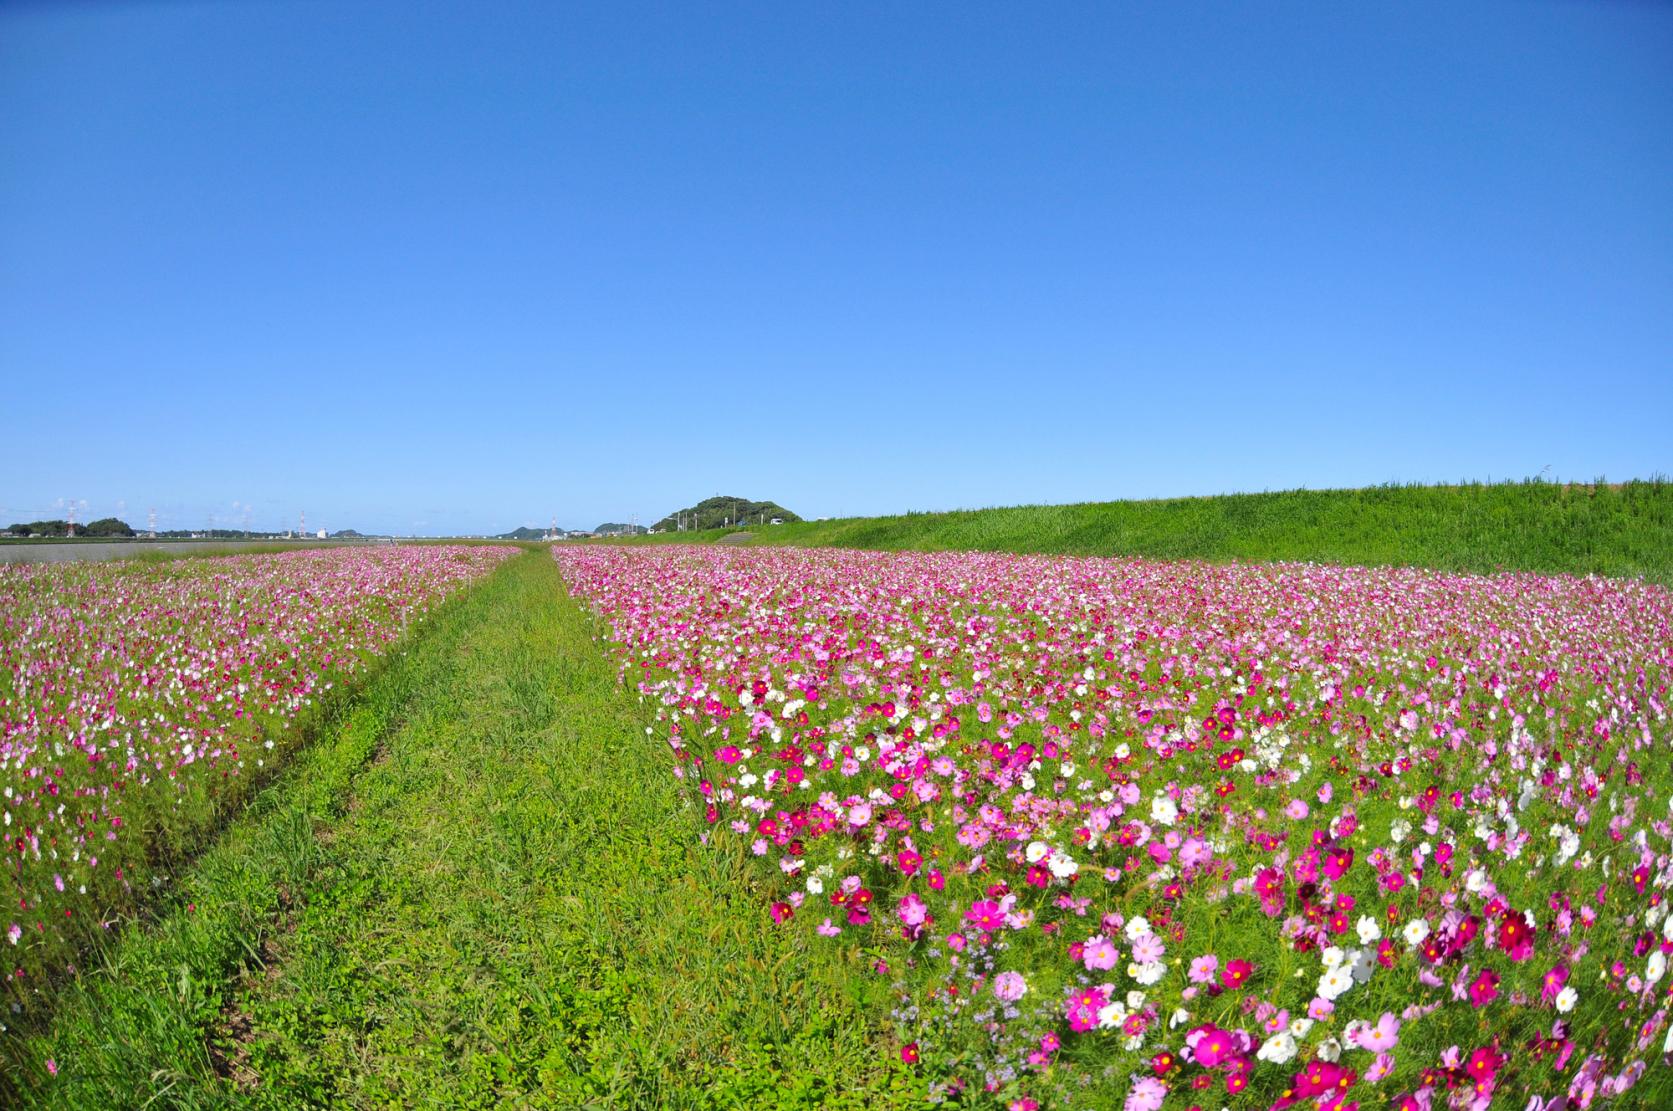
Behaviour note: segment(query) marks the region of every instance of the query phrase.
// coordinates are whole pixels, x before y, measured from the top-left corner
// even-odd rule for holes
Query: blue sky
[[[0,22],[0,520],[60,514],[61,499],[179,527],[251,519],[433,533],[655,517],[715,492],[774,498],[807,516],[1521,475],[1644,477],[1673,467],[1673,7],[1630,3],[994,6],[228,3],[8,4]]]

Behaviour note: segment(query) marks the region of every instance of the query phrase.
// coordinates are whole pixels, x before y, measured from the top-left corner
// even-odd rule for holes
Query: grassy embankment
[[[905,550],[964,550],[1225,560],[1299,560],[1352,565],[1399,565],[1482,572],[1501,570],[1634,576],[1673,584],[1673,482],[1658,479],[1611,486],[1568,486],[1538,482],[1441,486],[1387,486],[1353,490],[1297,491],[1190,498],[987,509],[808,522],[751,528],[753,544]],[[610,541],[622,543],[714,542],[730,529]]]
[[[826,947],[808,948],[799,931],[764,931],[745,858],[699,846],[703,820],[669,772],[668,755],[645,734],[636,699],[622,690],[545,553],[527,553],[433,616],[419,639],[366,689],[345,724],[317,740],[207,849],[154,920],[115,939],[90,972],[64,992],[49,1028],[9,1045],[12,1102],[54,1108],[165,1106],[877,1107],[910,1102],[911,1081],[868,1023],[882,985]]]

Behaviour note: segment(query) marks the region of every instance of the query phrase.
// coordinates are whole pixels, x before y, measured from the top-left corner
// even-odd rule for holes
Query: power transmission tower
[[[147,535],[149,539],[156,539],[156,528],[157,514],[155,508],[153,507],[148,510],[148,530]]]
[[[76,506],[74,500],[68,501],[67,516],[67,533],[68,537],[73,538],[76,534],[75,530],[76,522]]]

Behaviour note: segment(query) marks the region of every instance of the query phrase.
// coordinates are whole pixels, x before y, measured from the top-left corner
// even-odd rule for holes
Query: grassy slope
[[[1299,560],[1362,565],[1396,564],[1474,571],[1515,570],[1637,576],[1673,583],[1673,483],[1661,480],[1595,488],[1538,483],[1450,486],[1392,486],[1340,491],[1296,491],[1197,498],[990,509],[788,524],[754,530],[754,543],[902,550],[979,550],[1231,560]],[[724,531],[646,537],[638,542],[712,542]]]
[[[551,558],[533,552],[510,562],[481,587],[437,614],[423,639],[370,687],[347,726],[317,742],[198,862],[179,899],[150,928],[130,930],[63,1002],[52,1029],[29,1042],[13,1065],[27,1079],[23,1102],[62,1108],[137,1106],[158,1095],[170,1106],[871,1106],[909,1102],[910,1082],[865,1023],[872,983],[823,947],[810,951],[797,931],[767,931],[742,858],[697,846],[703,822],[670,775],[667,755],[645,736],[637,706],[591,641],[588,621],[564,595]],[[46,1078],[48,1055],[62,1071]]]

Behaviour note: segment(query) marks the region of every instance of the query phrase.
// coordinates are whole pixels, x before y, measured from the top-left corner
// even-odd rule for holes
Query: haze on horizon
[[[656,518],[718,492],[774,500],[807,517],[1272,489],[1534,476],[1623,479],[1673,471],[1673,205],[1673,8],[1649,5],[1416,4],[1374,11],[1319,4],[1112,10],[1102,6],[683,10],[636,6],[340,4],[14,4],[0,10],[0,398],[0,524],[78,512],[173,528],[293,526],[449,535]]]

